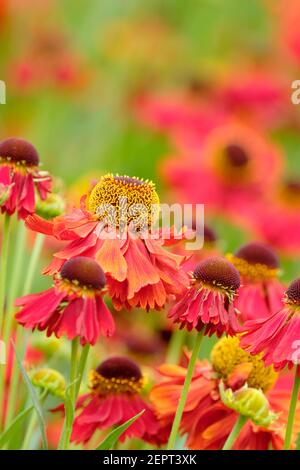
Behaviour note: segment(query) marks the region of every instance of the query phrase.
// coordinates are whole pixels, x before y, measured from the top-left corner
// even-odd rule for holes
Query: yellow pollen
[[[265,367],[261,354],[253,356],[243,350],[239,345],[240,342],[238,337],[224,337],[218,341],[212,350],[211,357],[211,361],[214,369],[220,377],[226,382],[233,371],[242,364],[248,364],[252,365],[247,381],[248,386],[254,388],[261,389],[265,392],[273,387],[277,379],[278,374],[277,374],[272,366]]]
[[[232,254],[228,254],[226,257],[236,268],[239,272],[241,276],[245,278],[251,282],[257,282],[270,280],[278,277],[279,273],[279,269],[274,268],[270,268],[264,264],[256,263],[258,264],[249,264],[246,260],[237,257]]]
[[[85,286],[80,284],[79,281],[75,280],[70,281],[70,280],[61,277],[60,274],[56,274],[55,279],[56,282],[54,283],[58,285],[59,290],[64,291],[67,295],[71,295],[74,294],[78,297],[93,297],[97,294],[103,294],[103,289],[99,289],[93,288],[89,286]]]
[[[133,394],[138,394],[142,389],[144,385],[144,378],[138,379],[133,377],[129,379],[127,378],[116,378],[114,377],[110,378],[106,378],[100,374],[95,370],[91,370],[89,373],[89,388],[99,395],[116,394],[122,394],[126,393]]]
[[[136,225],[145,229],[157,220],[159,212],[159,198],[153,182],[148,180],[139,179],[135,177],[121,176],[117,175],[107,174],[101,178],[99,182],[94,187],[89,195],[87,203],[88,210],[97,216],[99,220],[108,219],[108,222],[117,227],[121,225],[128,224],[133,221]]]

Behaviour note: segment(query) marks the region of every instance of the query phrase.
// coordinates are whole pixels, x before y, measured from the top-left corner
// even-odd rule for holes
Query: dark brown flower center
[[[225,289],[236,291],[240,286],[240,276],[237,270],[230,262],[223,258],[219,257],[213,257],[203,261],[198,265],[194,271],[194,278],[199,281],[214,286],[219,286]]]
[[[230,144],[225,147],[224,152],[228,163],[230,167],[237,168],[245,167],[248,163],[249,162],[249,158],[247,154],[244,149],[240,146],[235,144]]]
[[[300,196],[300,181],[294,180],[290,180],[286,182],[284,186],[286,190],[292,194],[294,194],[298,196]]]
[[[253,265],[259,264],[264,265],[271,269],[278,269],[279,265],[279,261],[277,256],[273,250],[273,249],[262,243],[254,242],[245,245],[236,251],[235,255],[236,257],[244,260],[250,264]]]
[[[33,145],[29,142],[23,139],[19,138],[10,138],[0,142],[0,158],[17,163],[24,164],[27,166],[37,166],[39,163],[39,156],[37,151]]]
[[[142,374],[140,369],[138,365],[132,360],[126,357],[120,357],[116,356],[108,359],[101,363],[96,369],[97,373],[106,379],[122,379],[127,380],[138,381],[142,378]]]
[[[286,295],[288,302],[295,304],[300,305],[300,278],[298,278],[292,282],[286,292]]]
[[[82,286],[91,287],[95,289],[101,289],[105,286],[106,280],[105,275],[102,269],[97,262],[90,258],[86,257],[76,257],[65,262],[62,268],[60,273],[62,278],[72,282],[76,281]]]
[[[199,232],[203,231],[204,243],[208,243],[213,244],[217,241],[217,236],[215,231],[209,226],[205,224],[204,227],[202,226],[199,228],[196,223],[197,222],[193,221],[191,227],[193,231]]]

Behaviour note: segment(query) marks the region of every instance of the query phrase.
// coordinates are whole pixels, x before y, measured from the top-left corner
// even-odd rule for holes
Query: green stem
[[[294,385],[291,398],[287,424],[284,445],[284,450],[290,450],[292,438],[293,426],[295,418],[296,409],[300,386],[300,370],[299,366],[296,366],[295,371]]]
[[[222,450],[230,450],[232,447],[239,434],[244,426],[248,418],[246,416],[240,415],[239,416],[234,426],[231,431],[231,432],[226,441],[224,445]]]
[[[75,405],[76,397],[76,389],[77,369],[77,360],[78,352],[79,338],[77,337],[71,341],[71,359],[70,368],[69,385],[71,405],[71,410],[69,406],[65,406],[65,417],[64,424],[58,448],[60,450],[65,450],[68,448],[72,431],[74,416]]]
[[[32,285],[33,279],[36,269],[39,258],[43,244],[45,235],[38,233],[36,236],[34,245],[30,259],[26,276],[26,279],[22,295],[25,295],[30,293]]]
[[[4,324],[4,338],[5,344],[9,343],[10,336],[14,318],[13,314],[14,306],[14,302],[18,294],[20,283],[22,271],[22,267],[24,256],[25,250],[26,232],[25,225],[23,221],[19,221],[18,231],[16,239],[15,249],[15,253],[13,261],[13,269],[7,296],[7,307]]]
[[[11,219],[9,215],[5,214],[4,221],[3,230],[2,245],[0,267],[0,340],[4,320],[5,304],[6,283],[7,273],[8,254],[9,248],[9,243],[10,221]],[[4,408],[3,403],[4,390],[5,376],[5,365],[0,363],[0,428],[2,427],[3,421],[3,412]],[[7,343],[4,343],[5,348]]]
[[[6,286],[7,270],[8,256],[9,244],[10,222],[11,219],[9,215],[5,214],[4,221],[3,229],[2,248],[1,254],[0,273],[0,329],[2,329],[3,324],[4,320],[5,300]]]
[[[75,394],[75,402],[76,402],[79,392],[82,380],[86,365],[88,356],[90,349],[90,344],[86,344],[82,349],[81,355],[78,368],[77,378]]]
[[[178,364],[179,361],[182,353],[182,349],[185,341],[186,336],[186,332],[184,329],[180,330],[179,329],[174,331],[173,332],[169,345],[166,358],[166,363],[171,364]]]
[[[37,234],[34,245],[29,262],[28,269],[26,277],[26,281],[24,285],[22,295],[30,293],[34,276],[42,247],[44,239],[44,234]],[[12,367],[12,376],[11,380],[9,397],[7,413],[6,419],[6,423],[10,423],[14,415],[16,405],[18,390],[19,371],[14,360]],[[16,333],[16,339],[15,341],[16,347],[21,349],[21,356],[23,359],[24,355],[25,355],[28,337],[28,331],[24,335],[24,330],[21,326],[17,326]]]
[[[167,447],[167,450],[172,450],[174,449],[181,421],[182,416],[187,399],[188,395],[189,388],[192,380],[194,368],[199,355],[200,348],[204,333],[202,329],[197,335],[192,354],[189,363],[185,380],[181,394],[177,409],[173,423],[172,428]]]

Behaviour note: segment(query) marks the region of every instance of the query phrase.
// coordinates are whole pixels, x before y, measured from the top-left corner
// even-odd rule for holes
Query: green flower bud
[[[232,389],[228,388],[225,390],[223,382],[220,382],[220,386],[219,386],[221,398],[224,404],[228,407],[236,411],[240,414],[248,418],[257,425],[264,427],[268,427],[277,419],[278,415],[274,413],[270,410],[269,403],[262,390],[249,387],[246,385],[234,392]]]
[[[33,385],[42,389],[57,397],[64,398],[66,385],[64,377],[57,371],[53,369],[47,368],[43,368],[38,370],[33,371],[29,374]]]
[[[60,215],[64,213],[65,209],[65,202],[63,198],[59,194],[55,193],[50,193],[45,200],[37,199],[36,206],[36,213],[41,217],[48,220]]]

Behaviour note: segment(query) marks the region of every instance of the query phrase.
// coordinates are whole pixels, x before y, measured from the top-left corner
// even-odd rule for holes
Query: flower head
[[[108,174],[101,178],[99,182],[92,189],[87,201],[87,206],[89,211],[97,216],[101,220],[108,216],[116,219],[111,221],[118,226],[126,224],[136,220],[137,210],[145,210],[144,229],[157,219],[158,214],[159,198],[153,182],[148,180],[145,181],[135,177],[121,176]],[[111,213],[108,206],[114,209]],[[126,208],[124,211],[124,203],[126,203]]]
[[[35,215],[27,218],[26,225],[30,228],[69,242],[65,248],[54,255],[53,261],[45,270],[45,274],[53,274],[60,271],[63,262],[79,254],[96,259],[102,267],[106,275],[108,292],[116,309],[138,307],[146,309],[161,309],[169,299],[182,294],[190,283],[188,277],[181,266],[186,258],[172,253],[164,249],[163,244],[174,242],[173,230],[170,230],[170,239],[166,239],[162,230],[149,231],[149,223],[157,216],[156,212],[158,199],[153,183],[126,176],[105,175],[93,188],[88,196],[83,198],[81,208],[48,222]]]
[[[266,367],[262,358],[262,354],[253,356],[245,351],[240,346],[240,339],[236,336],[232,337],[225,337],[219,340],[212,350],[211,357],[212,366],[220,379],[227,385],[234,389],[239,389],[247,383],[249,387],[261,389],[265,392],[273,387],[277,379],[277,375],[272,366]]]
[[[138,365],[133,361],[127,357],[118,356],[105,359],[96,369],[91,371],[89,375],[89,381],[90,393],[79,398],[77,405],[77,409],[81,409],[80,413],[76,418],[74,422],[72,437],[72,441],[77,443],[82,442],[87,442],[93,435],[97,429],[106,429],[112,426],[117,426],[122,424],[143,410],[145,410],[141,417],[132,424],[121,437],[120,440],[124,441],[126,437],[143,439],[147,442],[158,444],[160,442],[159,429],[159,425],[151,408],[141,396],[144,378]]]
[[[41,331],[46,330],[49,337],[53,333],[58,337],[65,335],[70,339],[79,337],[83,345],[87,343],[95,344],[100,335],[111,336],[115,328],[113,319],[102,298],[104,293],[103,289],[105,285],[105,276],[103,271],[96,261],[86,257],[75,257],[64,264],[60,273],[54,276],[54,286],[43,292],[22,297],[16,300],[16,305],[23,307],[16,315],[16,320],[26,328],[37,328]]]
[[[205,333],[210,335],[215,332],[220,336],[224,331],[230,334],[234,333],[238,327],[234,302],[235,297],[240,284],[240,277],[238,272],[234,266],[224,258],[218,257],[214,257],[202,261],[195,269],[193,275],[193,284],[178,303],[174,305],[169,312],[169,316],[176,323],[180,323],[181,327],[186,327],[190,330],[195,327],[198,331],[205,327]]]
[[[300,245],[299,241],[300,231],[300,219],[299,215],[300,203],[300,180],[296,178],[289,178],[275,185],[272,191],[268,192],[256,207],[255,213],[252,214],[252,225],[258,236],[281,252],[289,256],[293,256],[300,253]]]
[[[202,139],[200,147],[194,155],[189,155],[179,158],[177,157],[164,161],[162,170],[163,176],[181,201],[191,203],[204,203],[209,211],[224,214],[235,222],[249,227],[249,223],[255,215],[255,208],[256,204],[279,177],[283,159],[279,151],[262,135],[250,127],[236,122],[230,122],[223,125],[217,126]]]
[[[273,364],[277,371],[288,365],[289,369],[299,362],[300,315],[300,277],[291,283],[285,294],[282,308],[267,318],[246,321],[243,329],[244,332],[241,338],[241,346],[252,354],[263,353],[263,357],[267,366]]]
[[[23,139],[17,138],[10,138],[0,142],[0,184],[10,188],[8,196],[1,206],[2,212],[6,212],[10,215],[17,211],[19,218],[24,218],[28,215],[33,213],[35,209],[35,188],[41,199],[45,199],[51,188],[51,180],[47,172],[40,171],[38,168],[39,164],[39,156],[37,151],[32,144]]]
[[[236,251],[234,255],[228,255],[228,259],[232,262],[239,272],[241,277],[241,284],[237,301],[237,306],[241,313],[241,317],[243,321],[255,318],[259,318],[266,317],[277,311],[281,306],[285,288],[278,279],[279,273],[279,260],[272,248],[265,244],[257,242],[254,242],[244,245]]]

